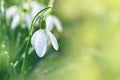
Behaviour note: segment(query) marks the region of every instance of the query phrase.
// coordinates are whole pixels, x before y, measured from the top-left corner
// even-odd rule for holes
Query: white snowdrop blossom
[[[9,19],[15,16],[16,13],[18,8],[16,7],[18,6],[13,5],[15,6],[11,6],[11,7],[7,9],[6,14],[6,18]]]
[[[9,7],[11,8],[8,8],[6,13],[7,19],[13,18],[12,19],[11,28],[14,29],[21,23],[22,27],[23,28],[28,27],[28,29],[30,29],[30,25],[31,25],[33,19],[38,12],[44,8],[45,8],[45,5],[43,5],[35,1],[31,1],[28,3],[24,3],[23,6],[25,10],[31,10],[27,12],[23,12],[19,7],[15,6],[16,5]],[[63,28],[62,30],[62,25],[60,21],[57,17],[53,15],[49,15],[48,16],[49,12],[49,11],[44,14],[44,15],[48,15],[47,17],[46,18],[46,26],[47,24],[46,28],[47,30],[52,31],[54,27],[55,26],[59,32],[62,32]],[[39,21],[38,23],[37,21],[35,25],[39,25]]]
[[[14,29],[19,25],[20,17],[20,15],[18,14],[16,14],[13,19],[11,24],[11,28]]]
[[[45,8],[45,6],[35,1],[32,1],[28,4],[25,5],[29,5],[29,6],[31,9],[30,13],[28,15],[27,14],[25,18],[27,23],[27,24],[29,27],[29,29],[33,19],[38,12]],[[39,24],[38,20],[35,25],[39,25]]]
[[[23,29],[25,26],[26,24],[26,28],[27,26],[29,30],[32,20],[38,12],[44,8],[45,7],[41,4],[36,3],[38,2],[32,1],[29,3],[25,3],[24,2],[23,7],[25,10],[29,10],[31,11],[25,12],[18,7],[14,5],[15,6],[11,6],[11,7],[7,9],[6,14],[7,19],[11,19],[12,17],[11,28],[11,29],[15,29],[20,23],[23,25],[24,25]],[[22,22],[24,23],[21,23]]]
[[[15,29],[18,24],[19,24],[20,20],[20,15],[18,14],[20,11],[20,10],[17,6],[13,5],[15,6],[12,6],[6,10],[6,17],[8,20],[12,18],[11,27],[13,29]]]
[[[45,54],[47,49],[48,41],[48,39],[51,43],[54,49],[57,50],[59,49],[58,43],[55,37],[51,32],[46,29],[41,29],[37,31],[36,31],[33,35],[31,39],[31,43],[33,47],[34,47],[36,52],[39,57],[43,57]]]
[[[52,31],[54,27],[55,26],[59,32],[62,32],[63,31],[61,22],[60,21],[57,17],[53,15],[49,15],[48,17],[47,15],[46,22],[46,29],[50,31]]]

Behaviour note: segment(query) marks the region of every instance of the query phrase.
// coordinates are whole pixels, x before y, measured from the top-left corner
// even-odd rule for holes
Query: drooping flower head
[[[63,31],[61,22],[60,21],[57,17],[53,15],[49,15],[46,19],[46,29],[50,31],[52,31],[54,27],[55,26],[59,32],[62,32]]]
[[[38,3],[35,1],[30,1],[30,3],[24,3],[23,5],[23,9],[22,9],[15,5],[8,8],[6,12],[7,19],[11,19],[12,17],[11,28],[11,29],[15,29],[19,24],[26,25],[26,28],[27,26],[29,30],[32,20],[38,12],[44,8],[44,6],[43,5]]]
[[[50,41],[53,46],[54,49],[57,50],[59,49],[58,43],[55,37],[50,31],[45,28],[46,26],[47,25],[43,25],[46,23],[43,23],[42,27],[43,26],[40,30],[39,30],[34,33],[31,39],[31,43],[33,47],[34,47],[36,52],[39,57],[43,57],[45,54],[47,49],[48,41]]]
[[[44,8],[45,8],[45,5],[43,5],[35,1],[31,1],[28,3],[24,3],[23,6],[23,10],[20,10],[22,9],[16,6],[15,5],[10,7],[11,8],[8,8],[6,13],[7,19],[8,19],[12,18],[11,27],[13,29],[14,29],[20,24],[22,24],[22,28],[25,28],[25,26],[29,29],[30,29],[30,25],[31,25],[33,19],[38,12]],[[55,26],[59,32],[62,32],[63,28],[62,30],[62,25],[60,21],[57,17],[53,15],[49,15],[48,16],[49,12],[47,13],[46,11],[45,15],[48,15],[46,18],[46,29],[50,31],[52,31],[54,27]],[[36,25],[39,25],[37,21]]]

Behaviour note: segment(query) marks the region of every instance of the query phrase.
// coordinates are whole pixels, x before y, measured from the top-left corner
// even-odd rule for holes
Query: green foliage
[[[9,54],[7,50],[5,45],[3,43],[0,47],[0,79],[7,80],[9,75],[9,66],[10,68],[9,63]]]
[[[62,20],[64,28],[64,32],[61,34],[56,33],[55,29],[52,33],[55,33],[58,38],[59,46],[60,44],[60,49],[58,52],[54,52],[51,46],[49,46],[49,48],[46,54],[43,58],[39,58],[36,54],[34,50],[35,49],[30,48],[28,56],[29,56],[28,59],[26,67],[27,67],[26,71],[27,75],[25,80],[119,80],[120,78],[119,73],[120,75],[120,29],[119,25],[120,19],[120,1],[118,0],[73,0],[75,1],[69,0],[56,0],[54,11]],[[3,34],[0,30],[0,80],[8,80],[8,78],[11,80],[18,80],[21,76],[20,71],[21,73],[21,67],[23,60],[23,56],[24,56],[27,38],[29,31],[26,29],[21,29],[19,26],[17,29],[12,31],[8,31],[6,35],[2,36]],[[6,4],[9,6],[18,3],[18,1],[14,0],[8,1],[10,0],[6,0]],[[34,30],[38,30],[37,26]],[[41,2],[43,0],[37,0]],[[8,24],[7,27],[9,26]]]

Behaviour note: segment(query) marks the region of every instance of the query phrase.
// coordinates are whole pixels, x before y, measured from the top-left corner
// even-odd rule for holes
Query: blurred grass
[[[28,77],[28,80],[120,80],[120,1],[118,0],[73,0],[75,1],[69,0],[55,0],[55,5],[54,12],[61,20],[63,24],[64,31],[63,32],[58,39],[60,47],[60,51],[56,52],[50,47],[50,48],[44,58],[40,59],[40,61],[37,65],[36,63],[37,67]]]

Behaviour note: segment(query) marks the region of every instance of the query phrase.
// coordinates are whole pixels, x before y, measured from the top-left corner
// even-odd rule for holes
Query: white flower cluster
[[[58,43],[55,37],[51,32],[53,30],[54,26],[55,26],[58,31],[61,32],[62,32],[62,27],[61,23],[57,17],[53,15],[47,15],[47,17],[45,19],[46,23],[46,27],[45,29],[41,29],[35,32],[32,37],[31,39],[31,43],[33,47],[34,47],[36,52],[39,57],[43,57],[45,54],[47,49],[48,41],[50,41],[53,46],[54,49],[57,50],[59,49]],[[18,27],[19,24],[22,24],[22,28],[23,27],[27,26],[29,30],[33,19],[38,12],[44,8],[45,8],[45,6],[38,3],[34,1],[32,1],[28,3],[24,3],[23,5],[24,10],[23,11],[21,8],[20,8],[16,6],[12,6],[9,8],[8,8],[6,13],[7,19],[12,19],[11,25],[11,29],[16,29],[14,28]],[[25,10],[29,10],[25,12],[24,12],[24,11]],[[39,24],[34,24],[37,25]],[[21,23],[22,22],[24,23]]]
[[[16,29],[14,28],[18,27],[19,24],[22,24],[22,28],[23,27],[27,26],[29,29],[33,18],[35,17],[36,13],[44,8],[44,6],[40,4],[36,3],[38,2],[32,1],[29,3],[25,3],[23,4],[23,8],[19,7],[15,5],[12,6],[8,8],[7,7],[6,16],[8,20],[12,18],[11,27],[11,29]]]
[[[31,1],[28,3],[24,3],[23,5],[23,9],[25,10],[23,10],[15,5],[12,6],[8,8],[7,7],[6,16],[9,21],[12,17],[11,28],[12,29],[16,29],[14,28],[18,27],[19,24],[22,24],[23,29],[24,27],[28,27],[29,30],[30,28],[30,26],[33,19],[38,12],[44,8],[45,8],[45,6],[35,1]],[[47,28],[50,32],[52,30],[55,25],[57,29],[59,32],[62,32],[62,28],[60,20],[54,15],[48,15],[46,18],[46,30]],[[26,10],[26,12],[23,11]],[[38,26],[38,23],[37,24]]]

